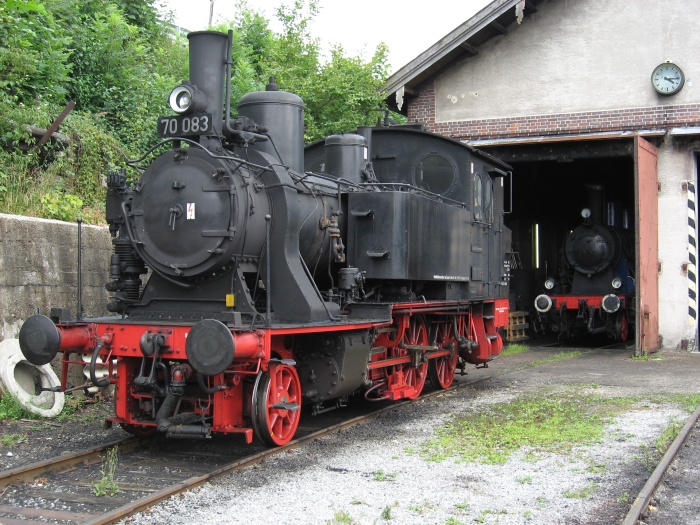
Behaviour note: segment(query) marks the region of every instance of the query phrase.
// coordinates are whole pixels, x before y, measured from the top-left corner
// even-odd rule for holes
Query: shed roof
[[[472,17],[449,33],[388,78],[384,86],[389,107],[398,112],[406,114],[406,104],[397,103],[397,98],[417,95],[416,88],[425,81],[433,77],[460,59],[478,54],[480,46],[492,38],[505,34],[522,22],[522,18],[537,11],[537,6],[542,0],[494,0]]]

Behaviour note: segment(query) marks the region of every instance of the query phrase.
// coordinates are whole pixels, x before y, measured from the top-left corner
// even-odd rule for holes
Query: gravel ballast
[[[653,468],[649,460],[655,441],[673,420],[684,420],[689,414],[673,403],[650,401],[651,397],[667,394],[700,392],[697,378],[687,379],[698,358],[693,354],[670,352],[648,361],[633,361],[627,351],[615,351],[562,360],[506,375],[497,375],[508,368],[533,360],[534,354],[508,357],[494,363],[488,371],[475,371],[470,375],[493,374],[493,379],[433,399],[420,400],[375,419],[295,449],[181,495],[122,522],[133,525],[171,523],[174,516],[186,516],[190,523],[244,524],[271,523],[300,524],[422,524],[457,525],[462,523],[535,524],[568,524],[619,523]],[[563,454],[519,450],[503,464],[491,465],[449,458],[439,462],[425,460],[414,451],[454,414],[473,413],[490,404],[537,392],[549,395],[561,388],[576,389],[579,384],[582,393],[593,388],[596,396],[639,396],[631,409],[610,420],[601,443],[577,447]],[[539,356],[554,355],[557,351],[541,350]]]

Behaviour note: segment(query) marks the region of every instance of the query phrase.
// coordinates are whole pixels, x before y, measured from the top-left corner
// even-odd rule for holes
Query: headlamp
[[[174,88],[169,97],[169,104],[172,110],[178,114],[191,113],[205,111],[206,107],[206,95],[198,89],[193,84],[184,83]]]
[[[184,85],[180,85],[173,89],[169,98],[169,105],[174,112],[180,114],[187,112],[192,105],[193,97],[193,91],[190,86]]]
[[[535,300],[534,305],[537,311],[541,313],[546,313],[551,309],[552,305],[552,301],[550,297],[544,294],[538,296]]]

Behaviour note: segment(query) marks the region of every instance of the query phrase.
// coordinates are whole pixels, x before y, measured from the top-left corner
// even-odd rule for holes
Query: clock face
[[[684,75],[682,71],[677,65],[670,63],[664,63],[656,67],[653,72],[651,78],[652,84],[656,91],[663,95],[671,95],[680,91],[684,83]]]

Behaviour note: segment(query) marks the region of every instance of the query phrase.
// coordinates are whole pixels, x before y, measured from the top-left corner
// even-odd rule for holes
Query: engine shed
[[[660,3],[649,0],[622,2],[543,0],[494,0],[386,80],[389,106],[432,131],[448,135],[491,154],[514,167],[509,189],[513,210],[504,220],[513,231],[513,252],[518,264],[511,279],[511,310],[535,312],[533,303],[563,258],[564,237],[581,223],[581,210],[590,207],[590,186],[602,188],[602,221],[628,232],[634,244],[633,278],[636,289],[629,336],[639,354],[662,347],[697,349],[696,197],[700,127],[700,94],[692,81],[700,71],[700,59],[694,51],[700,43],[693,21],[700,15],[700,5],[679,0]]]

